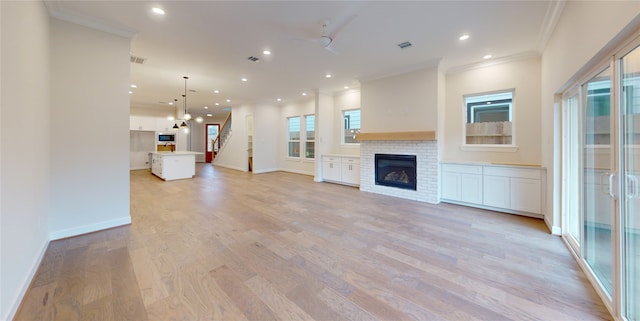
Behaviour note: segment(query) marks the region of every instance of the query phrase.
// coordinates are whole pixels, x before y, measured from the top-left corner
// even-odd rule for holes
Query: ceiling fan
[[[332,53],[337,55],[338,53],[332,46],[333,43],[337,36],[339,32],[343,30],[343,28],[353,21],[358,15],[352,15],[346,19],[343,23],[339,25],[332,31],[330,29],[330,21],[327,20],[322,23],[323,33],[319,38],[307,39],[312,42],[319,44],[322,48]]]

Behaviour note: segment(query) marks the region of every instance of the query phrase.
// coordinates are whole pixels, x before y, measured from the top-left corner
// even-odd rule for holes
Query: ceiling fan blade
[[[335,38],[339,32],[356,18],[358,16],[355,14],[350,16],[345,20],[344,22],[335,29],[334,28],[333,32],[328,35],[331,39],[335,39]]]
[[[330,45],[323,47],[325,49],[335,55],[338,55],[338,52]]]

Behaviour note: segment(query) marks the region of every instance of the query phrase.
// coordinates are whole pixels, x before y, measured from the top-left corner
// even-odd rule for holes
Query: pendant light
[[[173,125],[172,129],[177,130],[180,128],[178,127],[177,123],[173,123],[175,124]],[[178,99],[174,99],[174,106],[177,106]]]
[[[188,113],[187,112],[187,100],[186,96],[187,92],[187,80],[190,79],[186,76],[182,77],[185,79],[185,89],[183,97],[184,101],[184,115],[183,119],[186,121],[190,120],[191,119],[191,115]],[[183,120],[183,124],[186,126],[185,122]]]
[[[189,127],[188,126],[186,123],[187,119],[188,120],[186,116],[186,95],[182,95],[184,103],[184,107],[185,117],[183,117],[183,120],[181,126],[180,124],[180,128],[181,128],[185,129]]]

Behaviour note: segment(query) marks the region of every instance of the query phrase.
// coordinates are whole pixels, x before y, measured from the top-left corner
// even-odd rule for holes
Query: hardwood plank
[[[550,235],[541,220],[448,204],[428,204],[362,192],[356,188],[333,184],[315,183],[310,176],[279,172],[254,175],[198,163],[194,179],[166,182],[156,179],[146,171],[131,171],[131,205],[132,225],[51,242],[40,266],[15,318],[21,320],[365,320],[612,320],[606,309],[560,238]]]

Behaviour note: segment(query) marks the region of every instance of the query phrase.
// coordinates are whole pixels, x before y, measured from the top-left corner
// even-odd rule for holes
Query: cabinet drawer
[[[487,175],[520,178],[537,179],[541,179],[540,169],[516,168],[496,167],[488,166],[484,166],[484,174]]]
[[[345,164],[356,164],[360,162],[360,159],[356,157],[346,157],[342,158],[342,163]]]
[[[324,156],[323,159],[324,161],[335,162],[340,162],[341,158],[340,157]]]
[[[477,174],[482,174],[483,170],[482,171],[482,166],[474,165],[449,164],[442,164],[441,168],[443,172],[454,172],[458,173]]]

